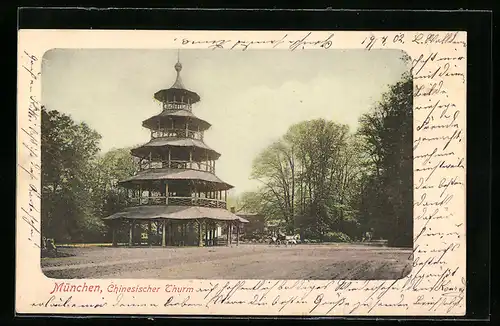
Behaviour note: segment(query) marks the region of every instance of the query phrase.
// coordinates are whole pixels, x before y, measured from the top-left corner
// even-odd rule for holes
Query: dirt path
[[[105,248],[106,247],[61,249],[76,256],[71,257],[42,259],[42,269],[47,276],[53,278],[141,278],[164,279],[342,279],[396,279],[405,276],[411,270],[410,249],[404,249],[346,245],[300,245],[291,247],[260,245],[241,245],[237,247],[185,248]]]

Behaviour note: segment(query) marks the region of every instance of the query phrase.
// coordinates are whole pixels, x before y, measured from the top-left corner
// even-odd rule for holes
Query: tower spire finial
[[[177,73],[179,77],[179,74],[182,69],[182,64],[180,62],[180,49],[178,49],[178,53],[177,53],[178,55],[177,62],[174,67],[177,72]]]
[[[182,65],[180,62],[180,49],[178,49],[178,60],[174,67],[177,73],[177,77],[175,82],[173,86],[171,87],[176,88],[184,89],[184,84],[183,86],[182,80],[180,76],[180,72],[182,69]]]

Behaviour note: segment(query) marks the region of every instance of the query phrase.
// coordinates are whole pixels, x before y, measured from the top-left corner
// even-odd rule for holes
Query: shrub
[[[347,235],[341,232],[329,232],[325,234],[323,239],[324,239],[325,242],[352,242],[351,238]]]

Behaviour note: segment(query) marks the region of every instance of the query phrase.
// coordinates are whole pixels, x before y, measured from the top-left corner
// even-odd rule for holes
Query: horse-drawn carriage
[[[285,235],[284,233],[278,232],[275,234],[271,235],[269,242],[270,245],[276,245],[278,246],[282,244],[285,244],[285,246],[289,245],[297,245],[300,241],[300,235],[296,234],[297,235]]]

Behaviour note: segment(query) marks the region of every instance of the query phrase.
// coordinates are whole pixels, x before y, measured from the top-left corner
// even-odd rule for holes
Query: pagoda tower
[[[177,246],[190,245],[207,246],[216,245],[222,229],[226,230],[227,245],[231,244],[232,233],[235,228],[237,242],[241,223],[249,222],[227,210],[227,191],[233,187],[216,176],[215,171],[217,159],[222,155],[204,143],[204,132],[211,127],[210,123],[194,115],[192,111],[194,105],[200,101],[200,96],[185,87],[181,78],[182,64],[178,61],[174,67],[177,75],[174,83],[170,88],[160,90],[154,94],[155,100],[161,103],[162,112],[143,121],[142,126],[150,130],[150,142],[131,150],[131,154],[139,161],[138,172],[130,178],[120,181],[119,185],[127,190],[128,204],[125,210],[105,218],[112,221],[113,237],[113,245],[116,245],[116,229],[120,226],[119,221],[129,224],[129,245],[144,243],[144,237],[137,237],[137,227],[147,223],[147,241],[148,245]]]

